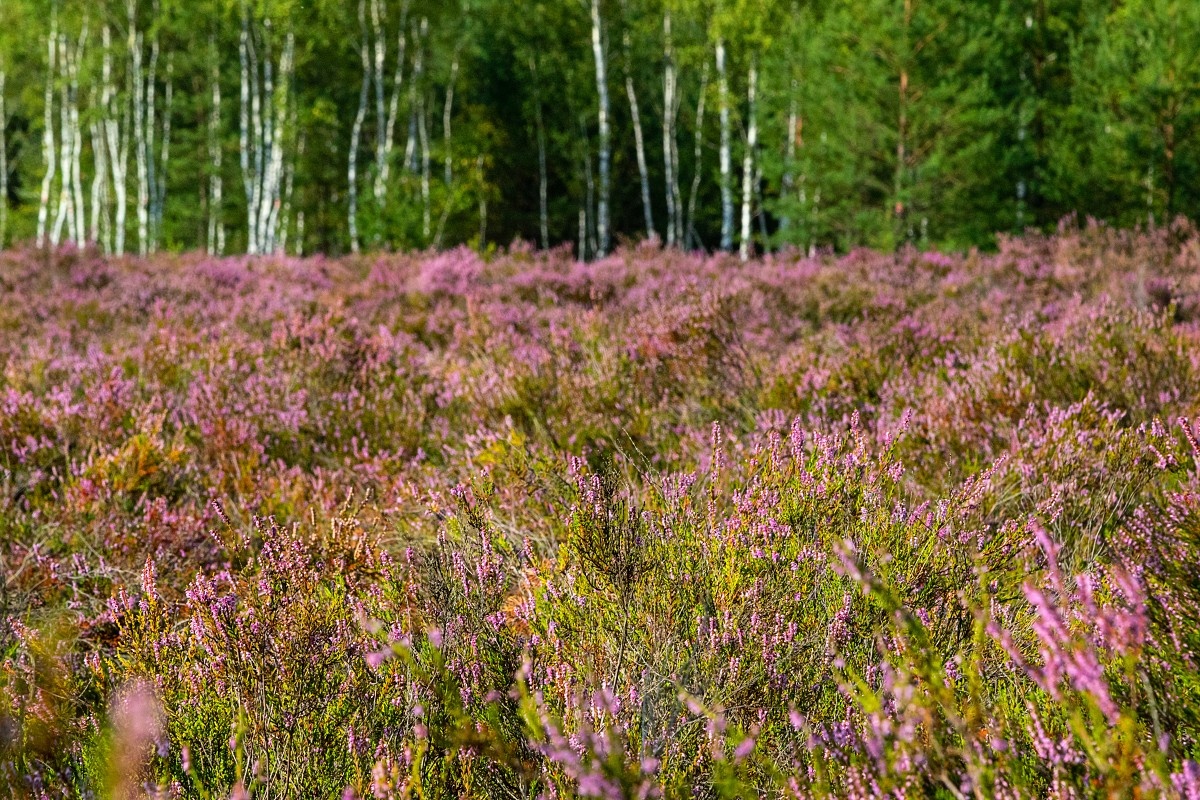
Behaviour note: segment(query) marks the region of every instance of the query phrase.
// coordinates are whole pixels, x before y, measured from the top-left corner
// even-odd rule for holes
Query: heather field
[[[1200,447],[1200,231],[1183,222],[1144,233],[1065,224],[1056,235],[1001,240],[996,253],[855,252],[845,256],[698,256],[641,244],[585,264],[563,249],[295,259],[174,255],[122,259],[76,250],[0,252],[0,791],[11,797],[366,798],[533,797],[1200,798]]]

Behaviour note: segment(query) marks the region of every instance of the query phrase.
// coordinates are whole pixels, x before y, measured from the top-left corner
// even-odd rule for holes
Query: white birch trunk
[[[42,154],[45,166],[40,195],[37,228],[37,247],[42,248],[46,246],[50,209],[50,200],[57,167],[53,118],[54,102],[54,85],[56,72],[58,31],[56,10],[51,13],[50,30],[46,40],[47,61],[46,66],[46,81],[44,91]]]
[[[371,0],[370,7],[371,24],[373,43],[371,64],[372,70],[372,78],[375,88],[375,112],[377,128],[383,125],[386,118],[384,72],[386,61],[386,44],[383,27],[380,0]],[[375,139],[376,152],[375,156],[376,166],[373,189],[376,203],[382,206],[385,189],[384,163],[387,157],[385,137],[377,131]]]
[[[210,164],[209,185],[208,232],[207,250],[210,255],[223,255],[225,234],[223,216],[222,150],[220,137],[221,131],[221,99],[219,62],[215,38],[210,38],[210,51],[209,77],[211,88],[211,111],[209,119],[208,144],[208,152]]]
[[[694,169],[687,210],[686,236],[682,243],[686,247],[704,248],[694,224],[698,196],[702,178],[703,132],[709,76],[707,59],[702,72],[700,89],[696,112],[694,146]]]
[[[239,55],[241,78],[239,133],[240,159],[247,202],[247,253],[254,255],[276,252],[280,238],[284,156],[291,104],[290,96],[294,65],[295,40],[292,32],[288,32],[276,66],[272,50],[272,28],[270,18],[261,21],[261,35],[253,29],[248,6],[243,3]]]
[[[429,244],[432,232],[430,184],[431,176],[431,156],[428,130],[429,126],[427,118],[428,114],[426,101],[423,94],[419,106],[419,124],[418,131],[421,154],[421,192],[423,213],[422,218],[422,229],[425,245]]]
[[[152,250],[156,250],[162,239],[170,152],[172,115],[173,107],[173,76],[174,72],[173,53],[167,59],[167,76],[164,90],[163,107],[161,117],[161,126],[159,164],[155,175],[152,238]]]
[[[580,249],[580,260],[586,260],[596,254],[595,219],[595,185],[591,157],[590,144],[587,132],[587,124],[585,118],[581,115],[578,122],[582,146],[581,157],[582,174],[584,179],[585,192],[582,208],[583,212],[581,233],[583,245]]]
[[[143,67],[143,37],[136,27],[136,5],[134,0],[129,0],[127,7],[129,26],[128,38],[132,76],[133,130],[136,177],[136,214],[138,238],[138,253],[145,256],[149,248],[149,171],[146,135],[146,85]]]
[[[679,183],[678,165],[677,118],[679,104],[677,67],[675,63],[671,14],[668,8],[664,13],[663,23],[664,41],[664,71],[663,84],[664,88],[663,147],[666,189],[665,193],[668,212],[666,242],[668,246],[683,246],[683,213]]]
[[[548,184],[546,148],[546,137],[544,125],[540,87],[540,80],[536,66],[536,62],[531,56],[530,61],[530,68],[533,79],[536,142],[538,154],[539,184],[539,229],[542,249],[549,249],[548,192]]]
[[[6,248],[8,241],[7,234],[9,211],[9,196],[11,167],[9,162],[7,128],[9,117],[7,111],[6,75],[5,71],[0,71],[0,249]]]
[[[111,254],[111,242],[108,236],[109,224],[107,182],[108,170],[101,122],[92,122],[89,127],[93,159],[93,175],[91,185],[91,225],[89,233],[89,240],[102,245],[106,254]]]
[[[460,55],[462,44],[462,39],[455,47],[443,108],[444,176],[445,185],[449,189],[453,181],[452,150],[452,112],[457,78],[460,66]]]
[[[258,182],[252,143],[250,110],[251,101],[250,68],[250,29],[248,8],[243,4],[241,27],[239,37],[240,90],[239,119],[239,163],[243,178],[243,187],[247,202],[247,252],[253,254],[258,253],[257,228],[255,222],[257,211],[257,199],[254,192]]]
[[[748,125],[746,146],[743,156],[743,175],[740,243],[739,256],[742,261],[748,260],[753,248],[752,213],[755,184],[755,160],[758,134],[757,127],[757,86],[758,76],[756,59],[752,58],[748,73]]]
[[[8,182],[9,176],[6,127],[8,121],[6,103],[6,73],[0,69],[0,249],[5,248],[7,237],[8,200]]]
[[[102,95],[103,125],[106,149],[106,157],[113,193],[113,221],[110,233],[112,240],[108,245],[109,251],[117,255],[124,255],[126,224],[127,197],[128,147],[127,143],[130,111],[128,103],[122,103],[121,118],[118,118],[116,103],[117,94],[112,77],[111,30],[106,24],[102,32],[103,53],[102,62]]]
[[[87,234],[81,175],[82,135],[78,102],[78,66],[87,38],[86,19],[75,48],[70,48],[66,33],[59,33],[58,46],[61,78],[59,151],[60,199],[51,239],[56,246],[63,239],[64,228],[67,240],[79,246],[85,243]]]
[[[789,199],[793,196],[795,184],[794,176],[796,156],[796,134],[798,118],[796,97],[798,81],[793,77],[791,82],[786,134],[784,171],[781,181],[781,195]],[[791,224],[791,216],[786,214],[780,218],[779,228],[781,232],[790,232]]]
[[[365,0],[360,0],[358,7],[358,16],[361,36],[359,46],[362,73],[358,108],[352,126],[349,146],[347,178],[348,182],[348,225],[352,252],[359,253],[361,248],[358,226],[358,159],[363,127],[365,122],[371,79],[370,59],[368,49],[368,35],[365,18]]]
[[[599,191],[596,220],[597,236],[597,254],[602,258],[607,252],[610,244],[609,215],[611,155],[610,107],[607,83],[607,66],[604,50],[602,22],[600,12],[600,0],[591,0],[592,46],[595,67],[598,98],[598,131]]]
[[[272,102],[275,111],[274,126],[270,133],[271,151],[270,171],[268,175],[269,203],[266,207],[266,234],[270,243],[269,252],[274,252],[279,235],[280,223],[283,160],[290,105],[290,84],[293,72],[294,44],[294,35],[290,30],[286,37],[285,48],[280,58],[278,97],[275,97],[275,87],[271,86]]]
[[[70,54],[67,62],[68,70],[69,122],[71,130],[72,147],[71,158],[71,184],[72,198],[75,215],[74,240],[77,245],[82,245],[87,242],[87,230],[82,177],[82,167],[83,135],[79,103],[79,65],[83,57],[88,36],[88,25],[86,17],[74,51]]]
[[[397,51],[387,118],[384,127],[384,158],[382,164],[377,165],[377,174],[385,187],[390,177],[391,159],[395,143],[395,132],[403,86],[403,72],[406,58],[409,0],[403,0],[397,38]],[[383,196],[386,202],[386,191]],[[422,26],[426,24],[423,19]]]
[[[415,32],[416,44],[416,51],[414,55],[413,72],[410,82],[409,99],[410,118],[406,156],[409,171],[415,175],[419,169],[419,122],[418,115],[422,113],[420,95],[424,74],[425,39],[428,28],[428,21],[423,17]]]
[[[156,33],[151,39],[150,48],[150,55],[145,76],[146,86],[144,97],[146,106],[143,117],[146,167],[146,208],[147,236],[145,251],[152,253],[157,250],[155,219],[156,188],[158,184],[156,150],[157,126],[157,75],[159,55],[159,44]],[[154,11],[157,18],[158,4],[154,3]]]
[[[647,237],[651,239],[658,239],[653,220],[649,177],[640,112],[632,71],[632,48],[627,9],[627,0],[622,0],[622,6],[625,11],[625,27],[622,33],[623,68],[626,93],[629,104],[635,143],[635,152],[639,173],[639,178],[644,214],[644,224]]]
[[[726,54],[724,40],[719,38],[716,44],[716,61],[718,76],[718,92],[720,127],[720,184],[722,217],[720,248],[727,251],[732,250],[734,213],[732,181],[730,113],[728,94],[728,80],[726,66]]]
[[[304,138],[300,135],[293,156],[287,160],[283,185],[281,218],[279,224],[279,237],[277,250],[281,255],[286,253],[292,221],[295,171],[297,159],[303,157],[304,145]],[[295,131],[296,125],[295,119],[296,113],[294,103],[291,108],[290,128]]]

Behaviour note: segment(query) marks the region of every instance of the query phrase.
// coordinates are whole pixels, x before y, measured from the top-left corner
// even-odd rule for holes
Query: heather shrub
[[[640,246],[585,265],[564,252],[377,256],[342,261],[175,256],[107,261],[86,252],[0,254],[0,284],[14,299],[0,309],[0,784],[16,797],[685,797],[1182,797],[1199,793],[1200,484],[1194,426],[1200,356],[1190,305],[1200,244],[1186,225],[1166,234],[1091,228],[1003,241],[998,254],[870,253],[802,258],[784,252],[746,263]]]

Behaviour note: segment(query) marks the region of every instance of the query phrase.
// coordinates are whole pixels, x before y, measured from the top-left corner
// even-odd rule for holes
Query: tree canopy
[[[1051,228],[1072,212],[1120,225],[1155,224],[1200,212],[1200,6],[1179,0],[982,0],[866,0],[856,5],[815,0],[99,0],[6,0],[0,5],[1,241],[94,242],[108,251],[206,248],[213,252],[328,252],[506,244],[517,237],[549,246],[570,241],[584,257],[651,233],[681,247],[762,251],[788,244],[809,248],[991,245],[998,234]]]

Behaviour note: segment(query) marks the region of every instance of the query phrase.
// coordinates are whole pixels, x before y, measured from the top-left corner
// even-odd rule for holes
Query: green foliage
[[[662,128],[673,117],[680,200],[686,207],[696,180],[696,238],[711,245],[721,224],[717,196],[718,93],[712,76],[714,43],[721,38],[728,51],[735,183],[748,137],[748,67],[757,64],[759,145],[752,155],[756,247],[849,248],[864,245],[893,249],[910,242],[954,248],[996,245],[996,234],[1051,229],[1072,212],[1122,225],[1161,224],[1200,212],[1200,105],[1194,54],[1200,41],[1200,19],[1194,3],[1172,0],[954,3],[947,0],[875,0],[854,6],[810,0],[608,0],[600,4],[614,129],[612,220],[616,233],[635,237],[644,228],[631,112],[624,93],[624,41],[630,42],[629,77],[637,93],[654,219],[666,219],[669,145]],[[295,75],[276,84],[276,95],[290,94],[295,113],[283,119],[282,251],[338,253],[350,249],[348,160],[357,150],[357,224],[363,248],[407,250],[540,239],[540,145],[544,145],[549,243],[577,242],[579,211],[594,228],[597,103],[588,6],[573,0],[527,0],[516,6],[497,0],[369,0],[360,26],[355,2],[140,1],[133,5],[146,61],[158,47],[156,148],[171,121],[170,156],[155,149],[152,169],[165,157],[165,205],[154,243],[166,249],[215,248],[224,229],[226,252],[246,247],[247,205],[240,138],[244,125],[238,41],[243,7],[271,36],[296,35]],[[116,124],[129,162],[127,240],[134,247],[136,217],[127,8],[124,0],[10,0],[1,8],[0,69],[5,74],[8,241],[29,240],[37,229],[43,175],[44,91],[49,87],[56,162],[70,121],[61,117],[71,81],[60,69],[48,75],[46,38],[52,18],[70,48],[82,41],[77,91],[84,212],[92,219],[92,179],[110,158],[106,125]],[[679,69],[678,109],[663,110],[664,14],[672,18],[673,58]],[[370,81],[355,142],[363,48],[382,60],[379,78]],[[103,103],[103,29],[111,32],[111,107]],[[52,228],[63,202],[60,164],[46,200]],[[112,186],[104,179],[105,226],[113,225]],[[708,112],[697,130],[702,89]],[[214,75],[222,98],[214,107]]]

